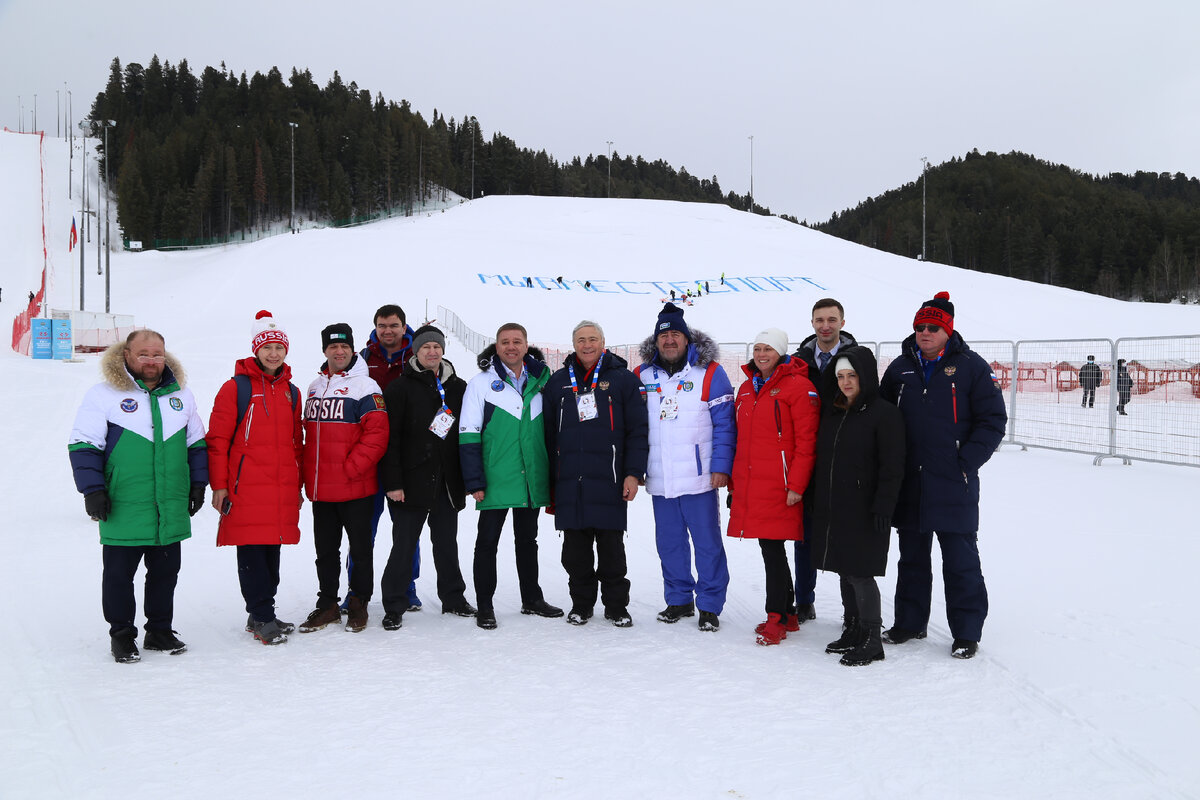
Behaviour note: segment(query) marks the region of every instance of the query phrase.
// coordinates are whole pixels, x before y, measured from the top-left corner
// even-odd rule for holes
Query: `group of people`
[[[666,604],[656,619],[667,624],[698,615],[700,631],[718,631],[729,581],[717,492],[727,488],[729,537],[758,539],[765,571],[765,620],[755,628],[758,644],[777,645],[814,616],[816,570],[838,573],[844,612],[842,635],[825,649],[853,667],[884,658],[883,645],[924,638],[930,613],[932,538],[940,539],[953,656],[975,656],[988,604],[977,548],[979,469],[999,445],[1007,423],[1003,400],[990,369],[954,330],[954,307],[944,292],[920,306],[901,354],[879,379],[875,357],[844,330],[844,308],[830,297],[813,305],[813,333],[791,354],[786,332],[772,327],[759,333],[737,390],[721,366],[715,340],[690,326],[674,303],[664,305],[634,367],[606,348],[602,326],[586,319],[572,330],[573,351],[553,373],[518,322],[502,325],[467,381],[445,357],[444,333],[428,324],[413,331],[398,304],[380,307],[368,345],[356,353],[352,327],[336,322],[320,332],[325,362],[303,396],[291,380],[288,333],[267,311],[252,324],[250,351],[217,394],[206,431],[182,370],[156,331],[136,331],[101,357],[104,381],[87,392],[68,444],[75,481],[103,542],[103,608],[117,662],[139,660],[133,576],[145,561],[145,649],[181,653],[187,648],[171,625],[181,546],[210,484],[219,519],[217,545],[235,545],[248,632],[267,646],[344,621],[346,631],[364,630],[374,589],[373,540],[385,504],[392,522],[392,547],[381,577],[383,628],[394,632],[421,603],[415,592],[420,533],[428,525],[442,611],[496,629],[497,549],[510,509],[522,613],[556,619],[565,611],[547,602],[539,582],[537,535],[542,508],[562,533],[561,562],[568,576],[569,624],[587,625],[600,602],[605,620],[619,628],[632,626],[624,537],[630,503],[644,486],[651,498]],[[297,626],[275,616],[281,545],[299,542],[299,513],[306,497],[311,503],[318,589],[314,610]],[[469,496],[479,512],[473,562],[475,606],[468,602],[458,554],[458,517]],[[900,545],[893,627],[884,632],[877,577],[884,575],[893,525]],[[347,595],[339,596],[343,531],[348,541]],[[794,574],[784,548],[794,541]]]
[[[1087,360],[1081,367],[1078,374],[1080,386],[1083,393],[1081,405],[1085,408],[1094,408],[1096,390],[1103,384],[1103,372],[1101,368],[1096,362],[1094,355],[1088,355]],[[1117,359],[1115,370],[1115,379],[1117,394],[1117,401],[1116,410],[1119,415],[1127,415],[1125,408],[1130,400],[1133,383],[1124,359]]]

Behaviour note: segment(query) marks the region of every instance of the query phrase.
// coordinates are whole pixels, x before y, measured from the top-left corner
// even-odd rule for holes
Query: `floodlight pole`
[[[607,174],[607,197],[611,199],[611,171],[612,149],[613,141],[607,141],[606,143],[608,147]]]
[[[927,261],[926,244],[926,186],[927,180],[926,175],[928,159],[926,156],[921,158],[923,164],[922,171],[922,242],[921,261]]]
[[[290,232],[295,234],[295,226],[294,222],[295,216],[295,191],[294,168],[294,134],[295,130],[299,125],[295,122],[288,122],[290,130],[291,146],[291,208],[289,224]]]
[[[109,128],[113,127],[117,124],[115,120],[105,120],[103,123],[105,138],[105,198],[106,202],[104,243],[105,247],[105,314],[110,313],[111,241],[111,220],[110,216],[111,200],[110,162],[111,156],[108,145],[107,133]]]
[[[754,170],[753,161],[753,153],[754,155],[753,145],[754,135],[749,135],[750,149],[750,200],[749,209],[750,213],[754,213],[753,190],[753,174]]]

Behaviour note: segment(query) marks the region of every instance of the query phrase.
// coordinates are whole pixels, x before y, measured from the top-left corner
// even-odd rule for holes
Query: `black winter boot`
[[[880,636],[881,624],[877,622],[863,624],[862,628],[864,635],[859,644],[851,651],[842,656],[840,663],[846,666],[861,666],[868,665],[875,661],[884,660],[885,656]]]
[[[851,615],[844,618],[843,630],[840,638],[827,645],[825,652],[832,654],[842,654],[852,652],[862,641],[864,632],[859,620]]]

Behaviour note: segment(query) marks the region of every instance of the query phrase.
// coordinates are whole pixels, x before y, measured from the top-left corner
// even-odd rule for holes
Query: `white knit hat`
[[[788,337],[786,332],[777,328],[768,328],[757,334],[754,340],[753,344],[764,344],[772,348],[782,356],[787,354],[788,350]]]
[[[835,375],[842,371],[849,371],[857,373],[857,371],[848,357],[840,356],[836,362],[834,371]]]
[[[261,310],[257,314],[252,325],[252,353],[257,353],[257,350],[265,344],[272,341],[282,343],[286,349],[290,349],[288,337],[282,326],[277,322],[269,311]]]

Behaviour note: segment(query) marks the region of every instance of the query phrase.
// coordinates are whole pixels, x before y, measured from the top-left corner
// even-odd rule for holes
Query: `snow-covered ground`
[[[628,540],[634,628],[625,630],[522,616],[508,535],[501,547],[496,632],[438,612],[430,557],[417,587],[427,606],[395,633],[382,630],[378,600],[362,635],[328,629],[267,649],[246,635],[233,550],[215,547],[216,514],[207,506],[194,520],[176,597],[176,626],[190,650],[179,658],[148,652],[137,666],[113,664],[99,604],[100,548],[71,480],[65,445],[76,405],[98,375],[95,355],[78,364],[32,361],[2,348],[0,370],[9,388],[0,400],[1,580],[9,606],[0,627],[7,651],[0,661],[0,798],[121,797],[148,791],[181,796],[379,796],[772,798],[800,793],[823,797],[1189,797],[1200,778],[1191,737],[1200,731],[1197,651],[1184,610],[1200,545],[1187,521],[1196,472],[1154,464],[1092,466],[1085,456],[1003,448],[984,469],[980,544],[993,607],[977,659],[951,660],[938,578],[929,639],[888,649],[886,662],[847,670],[822,649],[841,629],[836,575],[820,576],[816,619],[777,647],[756,647],[752,627],[762,619],[763,574],[756,544],[728,540],[732,582],[719,633],[701,635],[692,619],[670,627],[653,620],[663,601],[649,499],[632,503]],[[415,325],[443,304],[485,334],[511,318],[526,323],[534,341],[563,343],[582,317],[601,322],[612,345],[647,336],[668,283],[727,282],[687,311],[688,322],[724,341],[744,341],[769,324],[803,339],[813,299],[832,294],[847,305],[847,329],[865,341],[893,340],[907,332],[919,303],[949,289],[966,339],[1186,334],[1200,329],[1200,309],[1132,304],[887,256],[782,222],[711,206],[655,202],[495,197],[441,213],[342,231],[312,231],[244,246],[185,253],[112,254],[112,308],[164,333],[204,411],[247,346],[253,312],[267,307],[288,326],[297,384],[305,385],[321,361],[318,330],[332,321],[350,321],[364,341],[376,306],[399,300]],[[0,310],[11,320],[42,267],[34,139],[0,133]],[[65,308],[77,300],[78,253],[66,253],[72,203],[66,199],[66,145],[45,141],[47,257],[55,267],[50,304]],[[278,609],[283,619],[301,620],[316,598],[310,521],[304,511],[301,544],[284,549]],[[568,603],[557,533],[542,520],[541,581],[551,603]],[[476,513],[460,516],[460,559],[468,576]],[[88,251],[88,308],[102,308],[103,285]],[[474,357],[452,340],[448,356],[468,378]],[[542,278],[534,290],[508,286],[500,276]],[[376,546],[377,561],[387,557],[386,532]],[[562,275],[569,289],[542,289]]]

